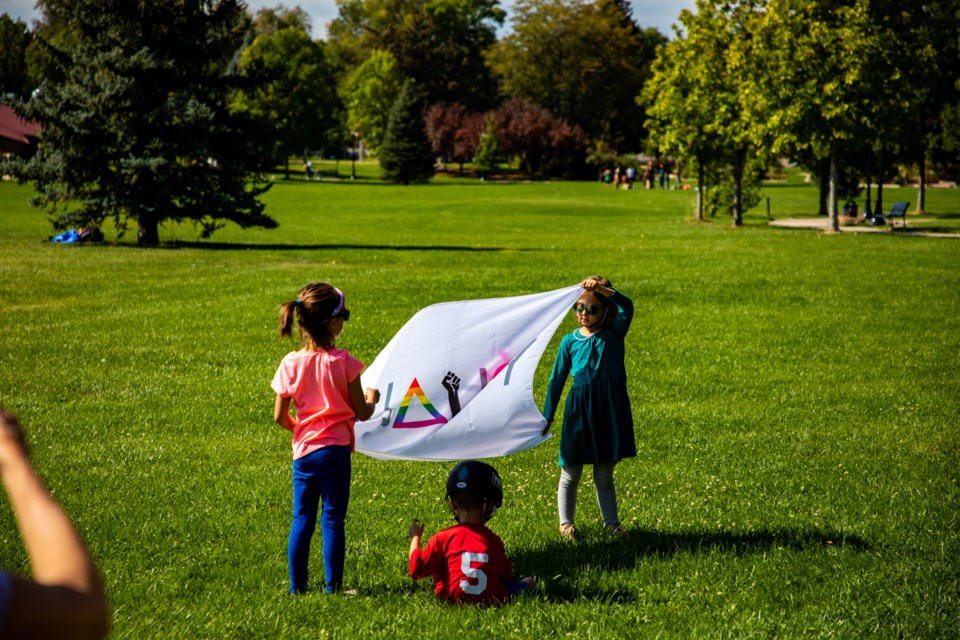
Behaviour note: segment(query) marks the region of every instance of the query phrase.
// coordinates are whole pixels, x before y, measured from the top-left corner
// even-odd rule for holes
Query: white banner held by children
[[[584,290],[578,285],[550,292],[506,298],[465,301],[436,304],[419,311],[400,329],[361,377],[363,388],[377,387],[382,395],[372,419],[356,423],[356,451],[375,458],[443,461],[503,456],[536,446],[549,437],[540,435],[546,423],[533,398],[533,379],[539,360],[561,321]]]

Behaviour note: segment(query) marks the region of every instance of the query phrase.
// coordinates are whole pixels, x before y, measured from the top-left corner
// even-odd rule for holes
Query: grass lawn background
[[[35,463],[90,545],[108,586],[115,638],[538,637],[865,636],[954,637],[960,621],[960,426],[960,240],[885,234],[837,234],[767,227],[765,206],[748,213],[740,230],[723,220],[694,224],[692,192],[615,192],[592,183],[499,184],[445,180],[411,188],[380,184],[370,166],[358,165],[359,181],[279,182],[265,197],[276,231],[224,229],[205,242],[191,226],[163,226],[161,248],[136,249],[132,232],[119,244],[110,228],[103,246],[60,246],[40,241],[53,233],[43,215],[26,207],[29,188],[0,183],[0,403],[21,416]],[[287,597],[286,541],[290,517],[290,436],[272,422],[271,378],[281,357],[296,345],[276,339],[276,308],[310,280],[328,280],[345,290],[353,314],[339,343],[368,364],[414,311],[438,301],[523,294],[563,287],[594,273],[605,275],[636,301],[636,317],[627,341],[627,365],[639,454],[616,470],[621,518],[634,535],[624,541],[603,536],[589,471],[580,488],[577,543],[562,543],[556,532],[556,442],[493,462],[504,476],[506,503],[490,524],[503,538],[516,570],[540,579],[541,592],[500,609],[451,608],[435,602],[429,582],[406,578],[407,524],[413,516],[426,520],[428,536],[450,523],[442,501],[448,464],[384,462],[355,455],[345,583],[358,595],[329,597],[316,590],[302,598]],[[810,187],[775,184],[768,188],[774,217],[814,215],[817,191]],[[929,190],[926,226],[943,230],[960,227],[960,190]],[[29,566],[6,501],[0,504],[0,566],[24,574]],[[544,357],[535,385],[540,403],[558,339],[575,325],[568,317]],[[322,579],[319,535],[314,540],[311,577]],[[915,200],[914,190],[890,191],[883,201]]]

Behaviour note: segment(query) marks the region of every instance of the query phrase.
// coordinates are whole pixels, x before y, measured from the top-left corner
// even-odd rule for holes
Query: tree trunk
[[[285,157],[285,180],[289,180],[290,176],[289,161],[289,157]]]
[[[876,204],[874,214],[876,216],[882,216],[883,214],[882,189],[884,172],[884,165],[885,145],[882,145],[879,157],[879,161],[877,175],[877,191]]]
[[[742,184],[746,153],[746,149],[740,146],[735,153],[733,167],[734,189],[732,214],[734,227],[738,227],[742,225],[743,212],[742,209]]]
[[[828,207],[829,213],[829,228],[835,232],[839,232],[839,222],[837,200],[838,177],[837,146],[835,142],[831,145],[830,160],[830,174],[829,203]]]
[[[820,161],[818,174],[819,182],[819,215],[828,216],[828,204],[830,184],[830,178],[829,174],[830,168],[830,158],[825,158]]]
[[[702,222],[704,218],[703,214],[705,191],[705,186],[704,182],[705,178],[705,172],[702,158],[698,158],[697,162],[698,168],[698,183],[696,205],[696,219],[701,222]]]
[[[147,213],[142,213],[137,216],[138,224],[138,245],[155,245],[159,243],[158,221],[154,215]]]
[[[926,154],[925,150],[922,150],[920,155],[919,166],[919,185],[916,209],[917,213],[922,213],[925,209],[925,189],[926,159]]]
[[[865,200],[862,212],[865,219],[871,218],[871,185],[872,177],[871,173],[872,153],[872,147],[868,150],[866,176],[866,191]]]

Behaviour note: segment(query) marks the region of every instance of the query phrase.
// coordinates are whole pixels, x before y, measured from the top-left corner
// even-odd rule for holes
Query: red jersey
[[[514,580],[514,571],[506,557],[502,540],[484,525],[462,523],[439,532],[431,538],[425,547],[410,555],[410,572],[411,578],[418,579],[432,576],[435,582],[435,590],[438,598],[454,603],[475,604],[491,604],[508,601],[509,597],[508,584]]]

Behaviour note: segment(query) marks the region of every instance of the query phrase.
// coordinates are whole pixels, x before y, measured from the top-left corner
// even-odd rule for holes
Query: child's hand
[[[540,434],[544,436],[548,434],[552,425],[552,420],[547,420],[544,428]]]
[[[424,525],[416,519],[414,518],[411,523],[409,530],[409,536],[411,539],[421,537],[424,531]]]
[[[597,280],[595,276],[591,276],[586,278],[580,283],[582,288],[588,291],[594,291],[598,284]]]
[[[13,460],[26,460],[28,456],[26,446],[23,435],[17,420],[13,415],[4,410],[0,409],[0,470],[3,467],[5,462],[9,462]]]
[[[588,292],[600,293],[606,296],[612,295],[613,290],[602,284],[598,276],[590,276],[581,281],[581,287]]]
[[[380,393],[378,389],[374,388],[367,388],[365,391],[365,396],[366,402],[376,405],[380,399]]]

